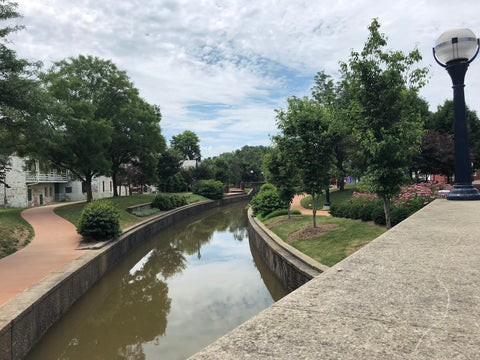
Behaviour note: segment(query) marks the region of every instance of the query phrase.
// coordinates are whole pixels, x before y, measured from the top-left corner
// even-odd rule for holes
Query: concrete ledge
[[[24,358],[29,351],[40,339],[50,326],[60,319],[68,310],[75,301],[80,297],[110,269],[120,260],[126,256],[136,247],[142,243],[149,240],[151,236],[173,223],[180,220],[213,208],[244,200],[248,200],[250,196],[246,195],[228,197],[218,200],[191,204],[162,214],[129,228],[115,241],[98,250],[92,250],[48,276],[0,307],[0,360],[14,360]]]
[[[322,264],[312,259],[286,243],[266,227],[263,223],[253,216],[251,207],[248,212],[249,228],[249,237],[250,241],[260,253],[267,266],[272,270],[281,281],[286,288],[292,291],[296,289],[328,269],[329,267]]]
[[[135,212],[140,212],[146,210],[152,209],[152,203],[144,203],[146,204],[141,204],[133,206],[127,208],[126,211],[131,214]]]
[[[480,201],[463,202],[459,201],[435,200],[435,201],[379,237],[366,246],[287,296],[192,357],[191,360],[208,359],[395,359],[480,359],[480,288],[478,284],[480,277]]]

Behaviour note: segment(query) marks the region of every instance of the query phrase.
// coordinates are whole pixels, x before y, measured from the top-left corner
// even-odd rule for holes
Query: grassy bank
[[[133,215],[127,212],[127,208],[133,206],[152,202],[156,195],[154,194],[136,194],[138,195],[125,196],[108,198],[106,199],[112,202],[115,207],[120,211],[120,225],[122,229],[133,225],[143,220],[142,218]],[[82,210],[86,203],[80,203],[63,206],[55,209],[55,213],[69,221],[76,226],[78,225],[78,221]],[[207,200],[206,198],[189,193],[181,193],[178,195],[186,195],[188,203],[199,201]]]
[[[24,209],[12,209],[9,208],[5,209],[0,209],[0,258],[4,257],[11,254],[27,245],[33,237],[34,233],[32,228],[20,215]]]
[[[270,230],[276,234],[283,240],[303,253],[325,265],[332,266],[348,256],[382,234],[387,229],[379,226],[357,220],[344,219],[322,216],[317,216],[317,229],[313,229],[312,223],[313,221],[312,216],[304,215],[300,217],[294,217],[292,221],[288,221],[283,223],[276,218],[265,221],[266,226],[272,226]],[[274,225],[276,221],[279,225]]]

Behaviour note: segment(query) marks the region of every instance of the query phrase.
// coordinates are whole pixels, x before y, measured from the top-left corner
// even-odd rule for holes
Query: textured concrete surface
[[[480,202],[459,202],[437,200],[381,236],[359,251],[317,277],[189,359],[480,359],[480,217]]]

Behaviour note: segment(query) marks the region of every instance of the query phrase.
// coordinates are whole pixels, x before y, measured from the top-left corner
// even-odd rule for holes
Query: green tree
[[[293,159],[297,165],[302,183],[302,190],[312,196],[313,208],[313,226],[316,227],[316,200],[330,184],[331,180],[330,174],[334,163],[334,157],[332,137],[329,133],[329,120],[327,110],[317,102],[306,98],[301,99],[294,97],[288,99],[288,109],[277,110],[277,126],[282,134],[274,137],[274,141],[284,149],[286,157]]]
[[[111,171],[111,163],[108,156],[114,129],[111,116],[115,116],[115,110],[111,115],[109,111],[115,107],[113,99],[123,100],[122,88],[115,87],[119,75],[117,70],[111,62],[81,55],[77,58],[71,58],[55,63],[47,72],[39,75],[49,95],[54,99],[57,106],[54,112],[44,120],[37,123],[37,132],[30,135],[26,142],[30,153],[41,159],[49,161],[55,166],[59,168],[67,169],[86,185],[88,203],[93,199],[91,185],[93,177],[101,175],[108,175]]]
[[[275,185],[279,194],[281,200],[286,204],[288,204],[288,218],[290,218],[291,203],[294,197],[298,192],[298,186],[300,183],[300,178],[298,168],[296,162],[296,158],[290,156],[286,149],[282,149],[282,138],[279,137],[275,148],[269,153],[265,155],[264,162],[266,178],[267,182],[271,183]]]
[[[436,112],[432,112],[427,119],[425,127],[429,130],[441,134],[447,134],[454,135],[453,100],[446,100],[443,105],[438,106]],[[476,112],[467,107],[466,111],[469,147],[471,152],[471,157],[474,169],[480,169],[480,120]]]
[[[352,163],[355,153],[355,144],[351,129],[353,125],[348,109],[348,104],[350,100],[350,94],[346,85],[343,81],[335,83],[331,77],[322,71],[316,74],[314,86],[312,88],[312,97],[327,110],[331,119],[329,127],[329,132],[332,137],[333,143],[333,149],[336,160],[336,164],[335,169],[332,174],[337,180],[340,191],[344,191],[344,179],[347,174],[346,166]]]
[[[158,155],[158,159],[157,172],[159,180],[159,186],[165,191],[170,178],[174,176],[180,172],[181,165],[183,161],[183,155],[173,148],[169,148]]]
[[[25,28],[20,25],[12,25],[22,16],[17,12],[18,4],[14,2],[2,0],[0,3],[0,21],[7,24],[0,27],[0,156],[2,160],[0,163],[0,170],[4,176],[9,169],[9,165],[8,156],[12,154],[19,146],[20,141],[24,124],[24,117],[34,115],[40,112],[37,106],[43,104],[36,100],[41,97],[41,91],[35,78],[35,76],[40,66],[40,63],[31,63],[24,59],[19,59],[15,51],[10,48],[11,44],[8,39],[9,35]]]
[[[348,63],[341,63],[342,79],[347,82],[352,99],[350,109],[354,123],[353,129],[361,155],[366,162],[368,179],[374,192],[383,200],[387,227],[391,228],[390,217],[390,199],[400,191],[400,185],[406,181],[406,173],[413,159],[419,152],[423,129],[423,121],[418,107],[410,105],[418,98],[418,90],[424,85],[428,70],[424,68],[413,68],[414,64],[422,59],[417,48],[406,55],[402,52],[383,50],[387,43],[385,36],[379,32],[380,25],[375,18],[369,27],[370,34],[361,53],[352,50]]]
[[[183,133],[173,136],[170,142],[170,146],[175,149],[184,156],[184,159],[193,160],[201,155],[200,148],[200,141],[198,137],[194,132],[186,129]]]
[[[213,159],[213,166],[215,180],[220,181],[225,184],[228,185],[231,174],[230,168],[228,162],[223,158],[217,157]]]
[[[142,172],[144,180],[151,183],[156,181],[157,158],[157,154],[165,150],[166,147],[164,138],[161,134],[160,125],[161,116],[159,107],[150,105],[138,96],[138,92],[128,80],[124,72],[118,71],[119,78],[115,79],[119,82],[118,88],[124,93],[129,93],[124,99],[116,99],[110,98],[116,102],[110,108],[110,113],[105,115],[110,119],[113,128],[111,140],[108,153],[111,164],[111,172],[114,191],[114,196],[118,196],[117,189],[117,175],[121,164],[131,163],[138,167]]]

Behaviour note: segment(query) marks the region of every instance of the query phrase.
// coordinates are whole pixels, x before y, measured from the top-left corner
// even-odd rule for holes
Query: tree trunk
[[[387,230],[391,228],[390,209],[391,200],[387,198],[383,198],[384,206],[385,218],[386,222],[386,226]]]
[[[113,193],[113,195],[114,197],[118,197],[117,182],[117,173],[115,170],[112,174]]]
[[[86,191],[87,197],[87,202],[89,203],[93,200],[92,187],[92,176],[87,176],[85,180]]]
[[[338,179],[337,180],[337,187],[339,187],[339,191],[341,192],[345,190],[345,184],[344,179],[346,179],[342,176]],[[339,185],[341,186],[338,186]]]
[[[316,195],[314,192],[312,195],[312,202],[313,220],[313,227],[316,228],[316,218],[317,206]]]
[[[288,210],[287,208],[288,212],[288,219],[292,218],[291,217],[291,201],[288,205]]]

